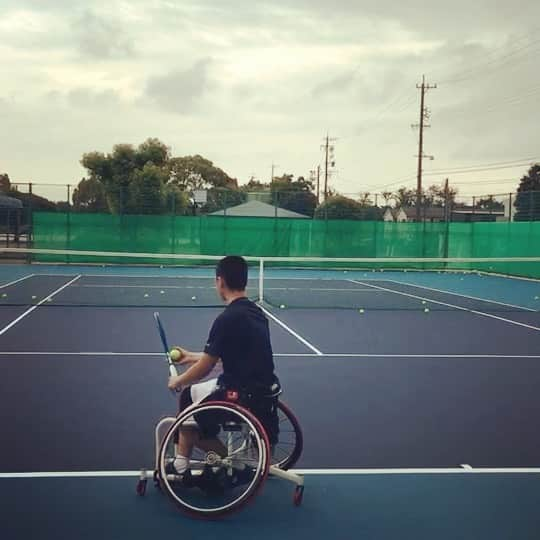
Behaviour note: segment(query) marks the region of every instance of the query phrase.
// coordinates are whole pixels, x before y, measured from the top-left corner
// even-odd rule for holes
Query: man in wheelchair
[[[229,256],[219,261],[216,270],[216,291],[227,307],[213,322],[203,353],[195,353],[176,346],[180,354],[179,364],[191,365],[183,374],[169,379],[168,388],[180,391],[180,412],[195,403],[232,400],[249,409],[262,424],[269,438],[270,446],[278,442],[279,424],[277,410],[277,397],[281,391],[278,379],[275,374],[268,320],[261,309],[246,296],[248,268],[243,257]],[[209,411],[194,416],[198,429],[179,431],[176,457],[168,466],[168,473],[182,476],[188,486],[192,481],[190,470],[190,459],[194,446],[206,452],[214,452],[223,457],[228,451],[217,437],[224,419]],[[220,360],[223,370],[221,376],[203,382],[199,382],[210,374]]]

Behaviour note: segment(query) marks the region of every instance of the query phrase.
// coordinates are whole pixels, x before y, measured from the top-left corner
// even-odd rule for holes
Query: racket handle
[[[175,365],[171,362],[169,364],[169,369],[170,375],[174,377],[178,375],[178,373]]]

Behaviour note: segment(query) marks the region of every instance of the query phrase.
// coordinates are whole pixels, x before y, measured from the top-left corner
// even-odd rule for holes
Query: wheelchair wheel
[[[303,449],[303,437],[301,428],[298,421],[288,406],[279,400],[278,405],[279,433],[279,439],[272,449],[271,464],[281,469],[286,470],[293,467],[300,457]]]
[[[182,412],[165,436],[160,447],[158,466],[159,479],[162,489],[182,511],[196,517],[215,518],[224,516],[240,509],[255,496],[264,483],[267,476],[270,463],[269,443],[265,430],[252,413],[236,404],[214,401],[193,406]],[[179,437],[189,437],[198,441],[192,453],[189,471],[180,476],[171,464],[175,456],[175,440]],[[209,422],[216,427],[211,435],[204,434],[205,427]]]

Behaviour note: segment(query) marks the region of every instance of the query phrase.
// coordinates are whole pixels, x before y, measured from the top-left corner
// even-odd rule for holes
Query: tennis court
[[[538,530],[540,435],[535,421],[540,412],[540,282],[484,271],[487,265],[540,265],[540,261],[412,261],[399,265],[369,264],[370,260],[333,264],[329,261],[252,261],[249,295],[261,303],[270,320],[277,371],[284,388],[283,400],[295,411],[304,431],[304,453],[297,467],[306,474],[306,492],[302,508],[292,507],[290,486],[270,480],[252,507],[224,523],[201,523],[184,518],[160,495],[151,491],[143,500],[133,493],[138,470],[153,463],[153,428],[158,419],[174,412],[176,404],[166,389],[167,370],[151,315],[158,310],[172,341],[197,351],[204,344],[210,324],[221,308],[213,290],[212,258],[185,261],[156,259],[154,265],[134,265],[135,255],[120,265],[106,263],[115,257],[101,253],[101,264],[86,255],[71,253],[44,253],[38,263],[2,265],[0,299],[1,422],[4,442],[0,448],[1,506],[7,517],[7,538],[63,536],[117,538],[179,533],[196,537],[223,534],[223,527],[236,537],[323,534],[345,539],[352,530],[367,538],[454,538],[458,524],[460,538],[535,538]],[[31,506],[32,521],[23,517]]]

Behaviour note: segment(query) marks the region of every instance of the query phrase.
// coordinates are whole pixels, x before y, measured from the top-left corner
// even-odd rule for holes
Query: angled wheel
[[[214,518],[225,516],[240,509],[254,497],[262,486],[267,476],[270,462],[269,444],[265,430],[252,413],[236,404],[215,401],[203,403],[186,409],[177,419],[166,434],[161,444],[158,461],[160,482],[162,489],[179,509],[195,517]],[[198,441],[190,459],[189,472],[179,475],[171,465],[174,459],[174,441],[179,437],[190,438]],[[215,428],[209,437],[201,427],[211,423]]]
[[[279,440],[272,448],[271,464],[285,470],[292,468],[301,456],[303,448],[303,437],[300,425],[290,408],[279,400],[278,405],[279,433]]]

